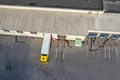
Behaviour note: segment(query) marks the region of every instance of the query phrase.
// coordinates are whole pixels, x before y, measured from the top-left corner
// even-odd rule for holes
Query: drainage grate
[[[23,33],[23,31],[15,31],[18,33]]]
[[[37,32],[29,32],[32,34],[37,34]]]
[[[5,32],[11,32],[8,30],[2,30]]]

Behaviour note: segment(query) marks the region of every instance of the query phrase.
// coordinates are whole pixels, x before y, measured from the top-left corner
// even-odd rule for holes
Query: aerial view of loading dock
[[[6,0],[0,0],[0,80],[119,80],[120,78],[120,40],[120,12],[119,7],[120,9],[120,0],[61,0]]]

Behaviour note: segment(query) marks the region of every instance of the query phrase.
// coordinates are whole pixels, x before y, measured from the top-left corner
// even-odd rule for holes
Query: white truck
[[[40,58],[40,62],[46,64],[48,63],[49,55],[50,48],[52,37],[52,35],[48,33],[46,33],[45,32],[43,41],[42,46]]]

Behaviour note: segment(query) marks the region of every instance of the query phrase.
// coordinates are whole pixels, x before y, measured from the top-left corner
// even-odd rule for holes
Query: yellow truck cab
[[[48,63],[48,56],[46,55],[42,55],[41,53],[40,59],[41,63],[46,64]]]

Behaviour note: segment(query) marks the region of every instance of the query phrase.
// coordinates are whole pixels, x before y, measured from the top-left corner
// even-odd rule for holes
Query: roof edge
[[[96,14],[98,15],[101,14],[99,15],[104,14],[104,9],[103,11],[95,10],[85,10],[73,9],[69,9],[63,8],[65,9],[61,8],[57,8],[47,7],[34,7],[26,6],[22,6],[8,5],[0,5],[0,8],[15,9],[19,9],[26,10],[33,10],[46,11],[60,12],[69,12],[74,13],[72,12],[77,13],[81,13],[92,14]]]

